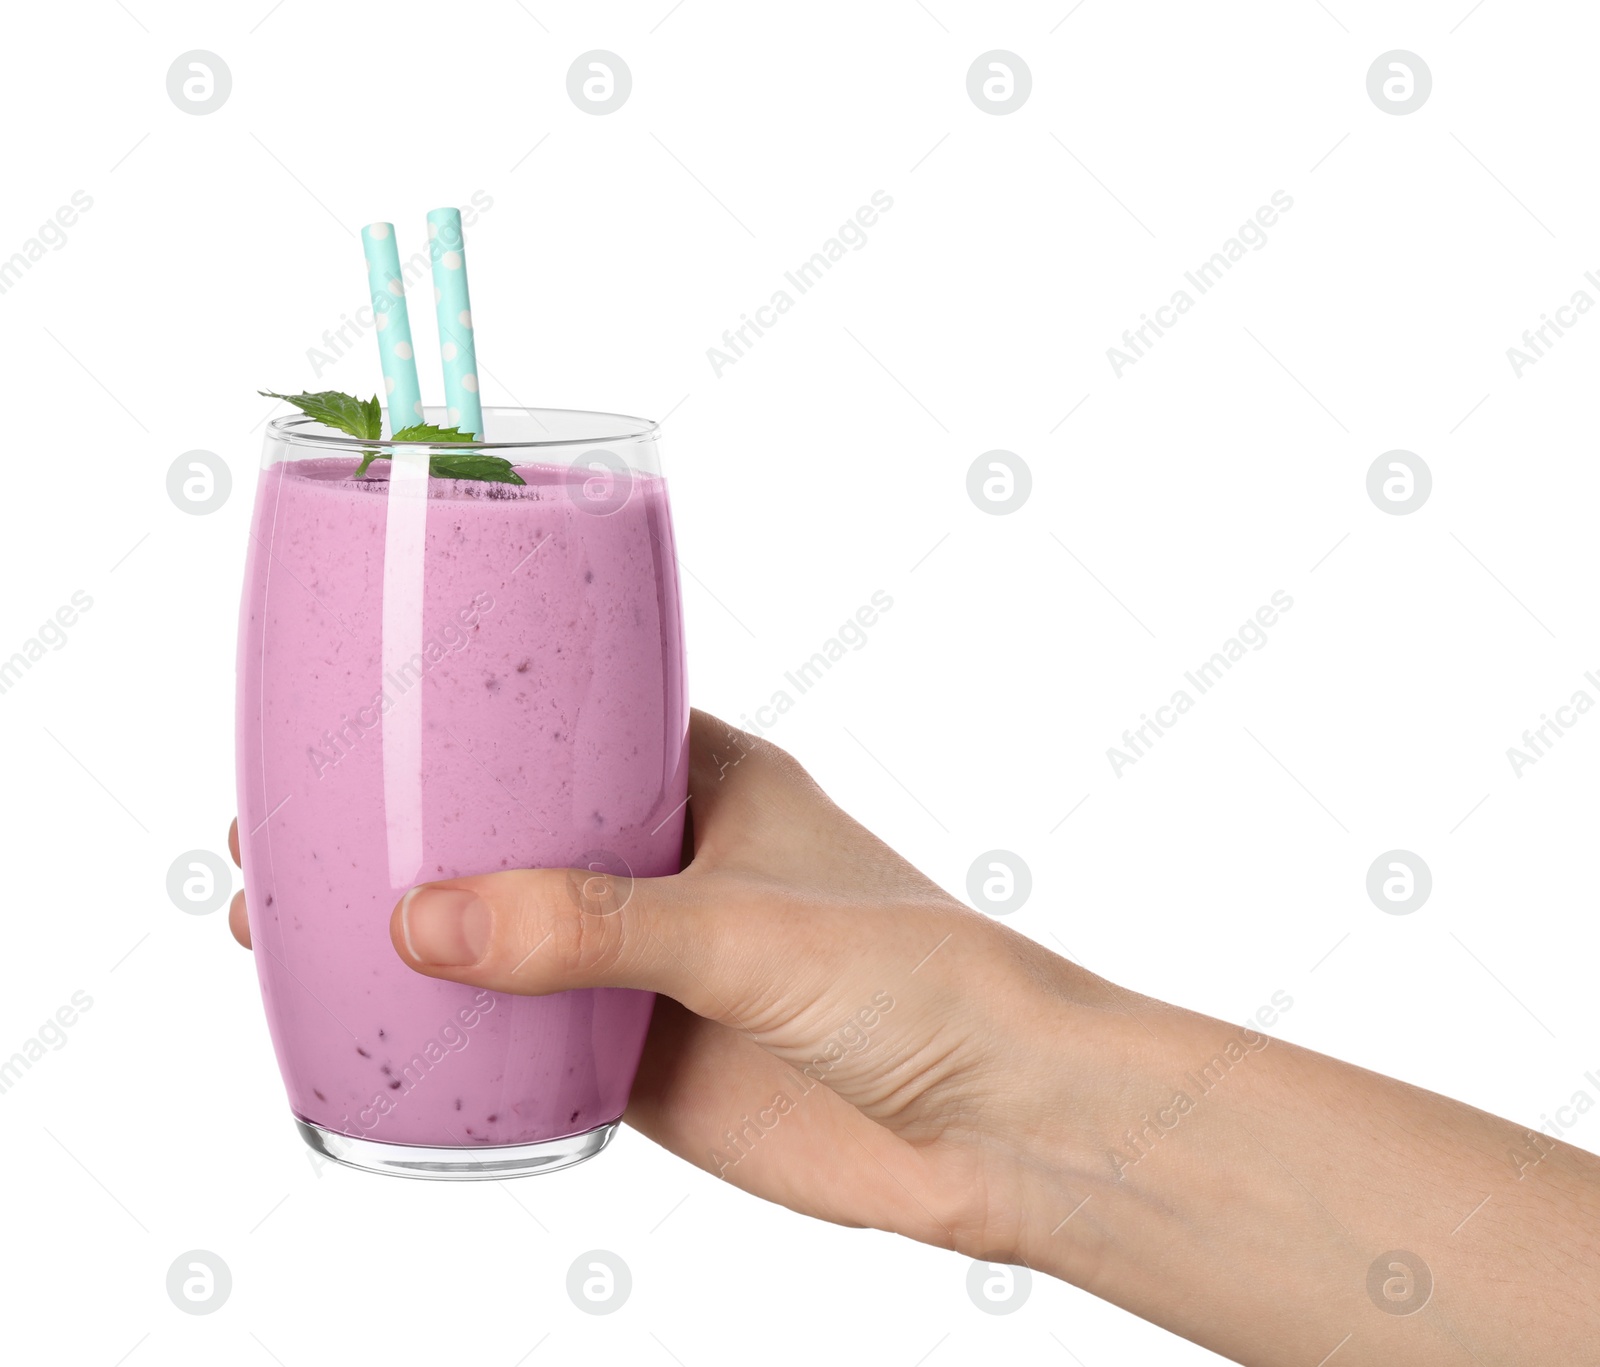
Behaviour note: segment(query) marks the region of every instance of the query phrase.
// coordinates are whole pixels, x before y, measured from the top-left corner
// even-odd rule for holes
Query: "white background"
[[[977,853],[1002,846],[1030,865],[1034,892],[1010,923],[1125,985],[1238,1021],[1286,990],[1278,1034],[1539,1127],[1600,1071],[1592,824],[1600,718],[1590,714],[1518,778],[1505,751],[1600,666],[1593,614],[1597,317],[1585,317],[1519,379],[1505,352],[1600,269],[1592,155],[1600,16],[1578,3],[985,3],[722,3],[220,4],[82,0],[8,12],[1,260],[81,189],[94,205],[0,300],[7,453],[0,657],[82,589],[94,606],[1,700],[9,884],[0,975],[0,1057],[82,989],[94,1006],[1,1100],[6,1356],[88,1363],[554,1362],[1197,1363],[1210,1355],[1046,1277],[1008,1318],[976,1310],[958,1256],[765,1207],[625,1132],[601,1159],[557,1178],[462,1188],[314,1169],[289,1125],[249,962],[215,916],[184,915],[164,891],[176,855],[222,844],[232,807],[233,633],[266,389],[378,387],[371,337],[318,377],[306,352],[364,300],[359,225],[393,218],[408,255],[432,206],[493,198],[467,237],[486,399],[661,415],[680,542],[694,702],[737,721],[881,588],[895,607],[773,732],[848,809],[955,892]],[[1117,776],[1106,750],[1280,588],[1295,607],[1147,756]],[[895,203],[850,255],[720,378],[705,351],[880,189]],[[1105,352],[1280,189],[1294,200],[1268,237],[1120,379]],[[581,1315],[564,1292],[567,1266],[588,1248],[615,1250],[633,1269],[633,1298],[609,1318]],[[232,1299],[207,1318],[178,1314],[163,1288],[173,1258],[199,1247],[232,1267]],[[1395,847],[1421,855],[1435,884],[1420,912],[1387,916],[1366,895],[1368,865]],[[634,75],[628,103],[598,118],[568,98],[567,67],[591,48],[620,53]],[[982,512],[965,492],[974,457],[1000,447],[1027,461],[1033,496],[1009,517]],[[1418,513],[1393,517],[1367,497],[1366,469],[1395,447],[1426,460],[1434,491]],[[235,486],[219,512],[193,517],[167,497],[168,466],[195,447],[224,458]],[[1434,75],[1427,104],[1402,118],[1368,99],[1367,68],[1391,48],[1419,53]],[[966,70],[991,48],[1021,55],[1034,84],[1020,111],[995,117],[967,97]],[[225,59],[233,93],[205,117],[174,107],[165,74],[191,48]],[[419,354],[431,354],[431,308],[416,309]],[[1566,1137],[1600,1146],[1592,1113]]]

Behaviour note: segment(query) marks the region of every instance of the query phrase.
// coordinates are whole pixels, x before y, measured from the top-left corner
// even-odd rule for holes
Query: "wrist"
[[[1152,1294],[1151,1269],[1244,1198],[1235,1181],[1239,1124],[1255,1128],[1247,1101],[1251,1075],[1273,1066],[1259,1057],[1274,1046],[1263,1034],[1147,998],[1075,968],[1052,1007],[1029,1018],[1037,1043],[1019,1077],[1018,1114],[1033,1118],[1012,1128],[1006,1144],[1008,1178],[1000,1198],[1011,1217],[1010,1240],[991,1247],[1010,1250],[1016,1261],[1130,1308]]]
[[[1042,1042],[1049,1046],[1030,1068],[1034,1119],[1011,1136],[1008,1155],[1011,1180],[1003,1199],[1013,1215],[1011,1250],[1013,1261],[1103,1295],[1105,1278],[1119,1255],[1118,1222],[1110,1217],[1127,1192],[1114,1138],[1118,1127],[1149,1109],[1154,1068],[1148,1044],[1136,1017],[1103,1001],[1072,1000],[1057,1007]],[[1145,999],[1131,998],[1135,1011],[1156,1005]]]
[[[1146,1022],[1163,1014],[1189,1015],[1124,990],[1025,942],[1015,947],[1023,972],[1005,972],[1006,991],[993,993],[986,1031],[993,1057],[981,1102],[972,1108],[977,1119],[963,1146],[979,1157],[971,1187],[977,1199],[961,1209],[952,1225],[958,1250],[971,1256],[1021,1264],[1097,1292],[1101,1273],[1115,1249],[1107,1216],[1126,1188],[1115,1160],[1113,1137],[1153,1106],[1162,1073]]]

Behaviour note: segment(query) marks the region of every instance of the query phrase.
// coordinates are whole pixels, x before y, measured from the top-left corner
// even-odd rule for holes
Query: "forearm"
[[[1026,1148],[1028,1222],[1021,1236],[1021,1258],[1245,1364],[1320,1364],[1337,1349],[1336,1364],[1574,1363],[1585,1360],[1600,1329],[1600,1160],[1460,1103],[1261,1035],[1105,987],[1093,1004],[1072,1007],[1075,1055],[1092,1039],[1096,1055],[1055,1110],[1075,1117],[1066,1133],[1036,1136]]]

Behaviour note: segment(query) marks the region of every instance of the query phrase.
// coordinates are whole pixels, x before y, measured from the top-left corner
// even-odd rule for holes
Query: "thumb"
[[[737,1025],[743,989],[723,966],[729,957],[712,932],[720,917],[685,885],[686,875],[648,879],[583,869],[538,869],[505,871],[420,885],[408,892],[393,911],[390,929],[394,947],[407,966],[429,976],[512,994],[539,995],[577,988],[622,987],[663,992],[707,1018]]]

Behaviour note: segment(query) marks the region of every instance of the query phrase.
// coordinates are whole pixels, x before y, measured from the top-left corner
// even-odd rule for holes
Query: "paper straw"
[[[422,401],[393,224],[385,222],[367,224],[361,235],[369,276],[372,306],[388,405],[390,436],[424,420]]]
[[[450,423],[481,438],[483,429],[473,329],[460,212],[448,207],[431,210],[427,216],[438,327],[445,386],[445,394]]]

